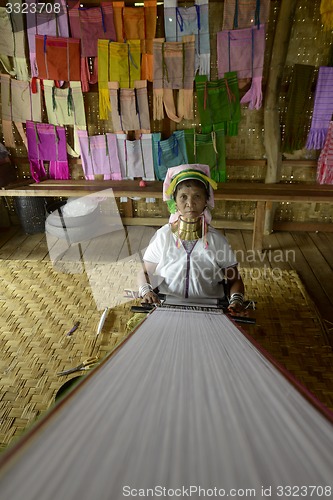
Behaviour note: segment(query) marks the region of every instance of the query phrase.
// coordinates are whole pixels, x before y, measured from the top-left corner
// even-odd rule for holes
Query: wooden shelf
[[[103,181],[71,180],[67,181],[53,180],[47,180],[22,186],[10,185],[0,191],[0,196],[44,196],[67,197],[82,196],[93,194],[100,194],[104,196],[138,198],[162,198],[162,181],[148,181],[146,187],[139,187],[139,180]],[[241,182],[218,183],[218,188],[214,193],[215,200],[270,201],[308,202],[333,203],[333,185],[325,185],[301,183],[297,184],[282,183],[278,184],[273,184]]]

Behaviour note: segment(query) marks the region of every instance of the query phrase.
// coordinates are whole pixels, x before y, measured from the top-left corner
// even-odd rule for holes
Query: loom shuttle
[[[238,323],[249,324],[256,324],[256,320],[257,319],[244,316],[237,316],[229,314],[228,316],[233,320]]]

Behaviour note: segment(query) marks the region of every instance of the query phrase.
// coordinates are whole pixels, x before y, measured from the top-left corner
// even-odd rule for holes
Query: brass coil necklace
[[[177,234],[178,238],[183,241],[194,241],[200,239],[202,236],[202,218],[200,217],[192,219],[183,219],[182,216],[179,216],[178,221],[172,227],[172,231]]]

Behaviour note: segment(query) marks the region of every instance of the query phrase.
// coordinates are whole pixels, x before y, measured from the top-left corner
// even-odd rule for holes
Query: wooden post
[[[263,239],[264,225],[266,201],[258,201],[256,205],[254,224],[253,231],[252,250],[257,251],[261,253],[263,248]]]
[[[278,101],[283,71],[288,50],[289,42],[297,0],[282,0],[276,27],[272,51],[265,96],[264,123],[264,139],[267,161],[267,171],[265,181],[267,183],[274,183],[279,182],[282,162],[280,125]],[[266,235],[272,231],[273,222],[275,210],[274,205],[271,210],[266,211],[265,226]]]
[[[123,214],[124,212],[124,217],[131,218],[133,218],[134,214],[134,210],[133,203],[132,199],[128,198],[126,202],[124,203]]]

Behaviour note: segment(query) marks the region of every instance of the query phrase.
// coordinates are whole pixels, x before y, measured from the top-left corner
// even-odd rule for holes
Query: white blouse
[[[226,238],[216,229],[210,226],[208,228],[207,237],[208,247],[205,249],[203,238],[198,239],[192,248],[187,246],[187,252],[182,243],[177,247],[177,236],[172,232],[170,224],[166,224],[156,232],[145,252],[143,257],[144,261],[157,264],[155,272],[156,282],[152,283],[153,287],[158,286],[160,293],[172,295],[183,298],[206,297],[224,297],[223,287],[220,283],[224,276],[224,269],[238,264]]]

